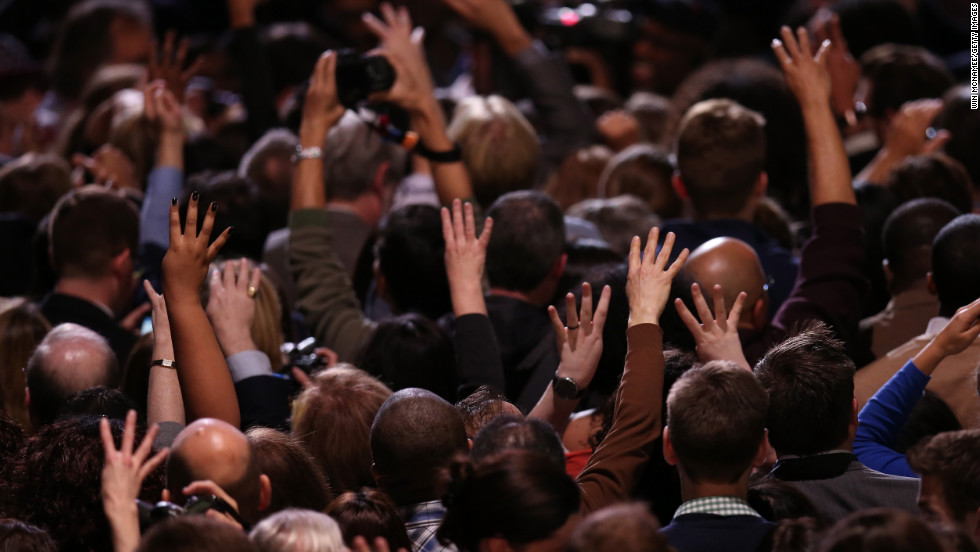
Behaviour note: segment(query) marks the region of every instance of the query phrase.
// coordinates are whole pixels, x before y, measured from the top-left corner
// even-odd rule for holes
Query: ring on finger
[[[247,289],[247,294],[249,298],[255,298],[258,292],[258,291],[257,287],[253,285],[249,285]]]
[[[571,331],[579,329],[580,326],[578,325],[574,325],[576,326],[572,326],[566,327],[566,330]]]

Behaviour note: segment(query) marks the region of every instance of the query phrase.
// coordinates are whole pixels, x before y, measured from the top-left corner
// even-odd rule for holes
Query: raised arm
[[[163,422],[174,422],[185,426],[185,411],[177,371],[171,366],[155,364],[150,366],[147,399],[147,424],[151,425]],[[165,299],[155,291],[149,281],[144,281],[144,288],[152,305],[153,338],[154,342],[152,359],[174,362],[175,357]]]
[[[568,317],[568,326],[562,323],[554,306],[549,307],[549,312],[556,334],[561,360],[555,375],[556,380],[549,384],[539,401],[527,416],[548,421],[559,435],[563,434],[571,415],[579,403],[581,396],[591,382],[597,370],[603,347],[603,329],[607,317],[611,293],[610,286],[604,286],[593,317],[592,306],[592,291],[589,283],[582,283],[581,310],[576,314],[574,295],[570,293],[566,296]],[[578,389],[578,397],[555,390],[555,381],[568,383],[570,379]]]
[[[784,73],[787,84],[797,98],[803,113],[808,143],[809,180],[811,203],[814,207],[830,203],[844,203],[856,205],[848,161],[830,103],[831,81],[826,59],[830,44],[829,40],[824,41],[815,55],[811,57],[811,48],[808,33],[804,28],[798,29],[796,38],[789,27],[783,27],[781,33],[783,40],[775,39],[772,46]]]
[[[648,237],[646,250],[641,260],[639,237],[634,237],[629,256],[629,270],[626,290],[630,307],[627,335],[627,356],[623,375],[617,392],[612,428],[592,455],[577,480],[582,492],[581,511],[586,514],[610,504],[628,499],[652,452],[653,444],[661,432],[664,365],[661,330],[659,320],[669,299],[671,283],[689,254],[685,248],[669,267],[668,262],[675,239],[673,232],[668,234],[660,253],[655,253],[660,231],[653,227]]]
[[[185,230],[181,231],[177,199],[173,199],[170,211],[170,246],[163,260],[163,286],[174,349],[176,367],[188,421],[207,416],[220,419],[236,427],[240,426],[240,416],[235,389],[223,355],[200,300],[200,288],[206,278],[208,267],[228,238],[231,228],[227,229],[208,246],[217,206],[214,202],[207,207],[200,233],[197,232],[198,195],[195,191],[188,205]]]
[[[951,137],[949,130],[940,130],[931,138],[927,138],[927,131],[943,107],[942,99],[920,99],[904,103],[891,121],[885,137],[885,143],[873,159],[857,176],[856,181],[881,185],[885,184],[891,171],[902,163],[909,156],[932,153],[940,150]]]
[[[390,102],[401,107],[409,113],[412,128],[418,133],[421,144],[430,151],[438,153],[454,152],[455,144],[447,137],[445,117],[434,93],[434,86],[422,46],[424,31],[420,28],[413,28],[407,9],[403,6],[396,9],[387,3],[381,3],[383,22],[369,13],[365,13],[364,22],[379,39],[380,43],[377,52],[386,57],[395,70],[396,78],[390,90],[373,94],[369,99]],[[456,156],[456,161],[431,161],[433,178],[440,203],[450,205],[454,199],[472,200],[474,193],[467,173],[460,157]]]
[[[980,335],[980,298],[969,305],[959,309],[947,326],[881,388],[877,391],[860,412],[858,426],[854,442],[854,452],[862,462],[870,468],[890,474],[914,477],[915,473],[908,464],[905,455],[894,450],[897,437],[923,392],[933,373],[945,358],[958,354],[967,349]]]
[[[675,299],[675,307],[682,320],[695,339],[697,353],[701,361],[706,363],[715,360],[723,360],[732,361],[750,371],[753,369],[746,359],[739,338],[737,328],[743,305],[747,295],[744,291],[739,293],[731,310],[726,316],[727,312],[722,286],[716,284],[713,289],[714,313],[710,310],[698,284],[694,283],[691,287],[691,292],[695,306],[702,321],[698,321],[680,298]]]

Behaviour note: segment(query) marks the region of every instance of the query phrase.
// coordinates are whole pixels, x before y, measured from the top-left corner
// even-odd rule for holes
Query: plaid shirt
[[[762,517],[759,513],[754,510],[746,501],[738,497],[726,496],[715,496],[711,497],[705,497],[685,502],[679,507],[675,513],[674,518],[687,514],[710,514],[720,516],[747,516]]]
[[[405,521],[405,525],[408,536],[412,544],[412,552],[456,552],[456,548],[452,546],[442,546],[436,537],[436,532],[441,523],[446,511],[440,500],[436,500],[412,505],[402,509],[402,517]]]

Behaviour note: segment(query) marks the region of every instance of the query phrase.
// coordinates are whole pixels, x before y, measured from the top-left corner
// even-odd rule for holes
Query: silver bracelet
[[[294,164],[306,159],[323,159],[323,151],[321,147],[316,146],[304,148],[300,145],[297,145],[294,153],[291,159]]]

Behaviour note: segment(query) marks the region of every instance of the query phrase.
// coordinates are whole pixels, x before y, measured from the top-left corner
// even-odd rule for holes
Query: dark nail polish
[[[192,201],[198,201],[199,197],[199,192],[195,191],[194,191],[191,196]]]
[[[212,211],[216,211],[217,207],[217,203],[216,202],[212,202],[210,205],[210,210]]]
[[[228,232],[229,236],[234,232],[234,228],[233,226],[229,226],[228,228]]]
[[[177,201],[178,201],[176,197],[175,197],[173,198],[172,199],[172,206],[177,206]]]

